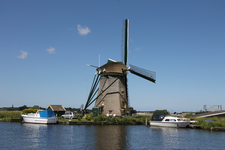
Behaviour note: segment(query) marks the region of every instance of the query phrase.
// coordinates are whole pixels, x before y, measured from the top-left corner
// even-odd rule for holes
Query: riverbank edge
[[[64,121],[57,121],[56,125],[57,124],[70,125],[144,125],[144,123],[140,122],[126,122],[120,123],[112,122],[114,123],[110,122],[80,122]],[[202,127],[199,125],[190,125],[190,127],[188,128],[197,129],[209,130],[214,131],[225,131],[225,127],[216,127],[206,128]],[[0,119],[1,122],[21,122],[22,124],[22,119]]]
[[[57,124],[72,125],[144,125],[144,123],[140,122],[131,122],[133,123],[129,122],[117,123],[116,122],[110,123],[112,122],[81,122],[65,121],[57,121],[56,125]],[[22,122],[22,119],[0,119],[1,122]]]
[[[125,122],[121,123],[113,122],[78,122],[64,121],[57,121],[57,124],[61,124],[72,125],[144,125],[144,123],[140,122]]]
[[[23,119],[0,119],[1,122],[22,122]]]

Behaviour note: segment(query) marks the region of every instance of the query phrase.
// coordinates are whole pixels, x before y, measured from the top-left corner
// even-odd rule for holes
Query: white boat
[[[30,113],[26,115],[22,115],[23,121],[23,122],[30,123],[36,123],[49,124],[53,124],[57,122],[57,117],[55,115],[53,111],[49,110],[39,110],[35,113]]]
[[[149,121],[150,126],[168,127],[188,127],[190,123],[190,120],[186,119],[185,119],[178,117],[171,116],[167,114],[153,114],[152,119],[153,120]]]

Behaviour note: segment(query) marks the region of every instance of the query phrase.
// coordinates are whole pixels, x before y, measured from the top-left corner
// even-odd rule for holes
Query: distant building
[[[204,105],[203,108],[203,112],[197,113],[195,114],[197,115],[192,116],[197,118],[212,117],[216,116],[219,117],[225,117],[225,110],[222,110],[222,105]]]
[[[49,105],[47,109],[45,110],[50,110],[54,111],[55,115],[60,116],[64,114],[65,114],[66,110],[62,105]]]
[[[203,108],[204,111],[207,112],[221,111],[222,109],[222,105],[208,105],[210,106],[204,105]]]

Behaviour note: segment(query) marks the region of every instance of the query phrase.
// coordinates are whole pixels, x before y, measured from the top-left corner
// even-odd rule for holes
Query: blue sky
[[[30,106],[37,105],[44,107],[53,104],[59,104],[65,107],[77,107],[86,102],[95,72],[94,68],[86,66],[86,64],[98,65],[100,52],[100,65],[106,64],[108,58],[121,62],[121,48],[122,24],[124,19],[129,19],[130,24],[129,41],[129,59],[127,63],[156,72],[156,84],[143,79],[132,74],[128,74],[128,87],[131,106],[138,110],[147,110],[166,109],[171,112],[196,111],[203,109],[203,105],[221,105],[225,108],[225,27],[225,1],[221,0],[213,1],[209,0],[187,1],[174,0],[170,1],[152,1],[148,0],[136,1],[131,0],[73,1],[60,1],[56,0],[52,1],[9,0],[0,2],[0,107],[8,107],[13,105],[17,107],[24,105]]]

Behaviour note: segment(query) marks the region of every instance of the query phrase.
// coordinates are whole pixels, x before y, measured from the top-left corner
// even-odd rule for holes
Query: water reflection
[[[225,145],[223,141],[225,137],[224,132],[219,132],[203,130],[169,128],[157,127],[148,127],[136,125],[125,126],[121,125],[102,125],[97,126],[89,125],[51,125],[16,123],[0,122],[0,149],[35,149],[33,150],[44,149],[91,149],[101,150],[110,149],[154,149],[211,149],[224,149]]]
[[[25,131],[22,137],[22,140],[26,143],[30,143],[25,146],[28,148],[37,148],[41,146],[39,145],[44,143],[42,141],[43,139],[44,138],[40,138],[46,133],[45,130],[46,130],[48,126],[44,124],[30,124],[24,123],[23,122],[22,127],[24,130]]]
[[[183,147],[181,143],[179,143],[180,139],[178,138],[180,138],[180,134],[182,134],[182,130],[175,128],[158,127],[151,127],[151,131],[156,133],[153,134],[157,135],[155,137],[158,142],[159,142],[161,147],[165,149],[168,148],[173,148],[178,149]]]
[[[95,149],[126,149],[127,147],[127,143],[126,138],[127,134],[127,130],[126,126],[117,126],[113,125],[111,126],[95,126],[96,133],[95,138],[96,143],[95,145]]]

